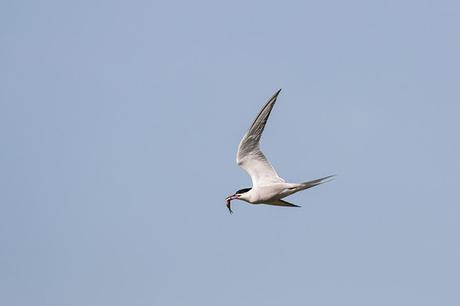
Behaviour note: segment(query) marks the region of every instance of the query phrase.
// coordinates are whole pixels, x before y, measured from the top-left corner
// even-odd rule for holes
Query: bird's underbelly
[[[281,199],[297,191],[296,190],[297,184],[281,183],[277,183],[270,185],[264,186],[260,186],[253,188],[250,203],[257,204],[266,203],[272,201]]]

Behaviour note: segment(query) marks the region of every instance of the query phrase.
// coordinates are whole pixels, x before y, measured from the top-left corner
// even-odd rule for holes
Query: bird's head
[[[252,189],[250,188],[244,188],[235,192],[235,194],[228,196],[226,199],[227,204],[226,204],[228,209],[230,213],[233,213],[231,209],[231,201],[237,199],[243,200],[247,200],[245,197],[247,193]]]

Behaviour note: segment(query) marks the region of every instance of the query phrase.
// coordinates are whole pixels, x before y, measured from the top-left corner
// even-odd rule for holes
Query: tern
[[[301,207],[281,199],[297,192],[317,186],[331,180],[335,176],[332,175],[302,183],[288,183],[280,177],[260,149],[259,143],[267,121],[274,105],[281,90],[280,89],[267,101],[246,133],[243,137],[238,148],[236,161],[238,165],[248,173],[251,178],[253,186],[241,189],[226,198],[227,207],[232,214],[231,203],[232,200],[241,200],[253,204],[264,204],[288,207]]]

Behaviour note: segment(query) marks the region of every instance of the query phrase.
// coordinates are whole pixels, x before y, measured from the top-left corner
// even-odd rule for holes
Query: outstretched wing
[[[264,204],[277,206],[294,207],[301,207],[301,206],[293,204],[284,200],[280,200],[282,199],[278,200],[277,200],[265,203]]]
[[[249,174],[252,180],[253,186],[262,185],[273,183],[284,182],[283,178],[280,178],[265,156],[260,149],[259,144],[264,128],[272,109],[281,90],[280,89],[272,96],[264,106],[239,144],[237,155],[237,164]]]

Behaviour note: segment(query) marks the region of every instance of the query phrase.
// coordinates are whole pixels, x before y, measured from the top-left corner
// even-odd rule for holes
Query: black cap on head
[[[241,189],[235,192],[237,193],[234,194],[242,194],[247,192],[251,190],[253,188],[244,188],[242,189]]]

